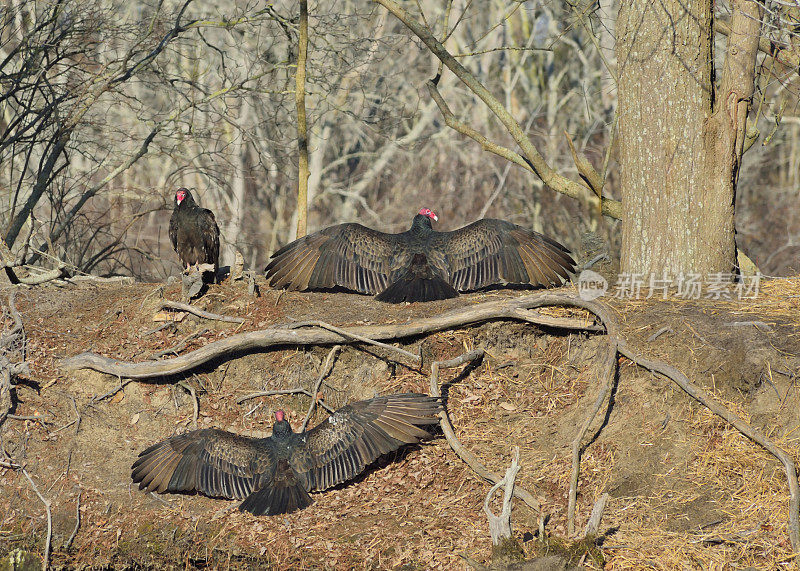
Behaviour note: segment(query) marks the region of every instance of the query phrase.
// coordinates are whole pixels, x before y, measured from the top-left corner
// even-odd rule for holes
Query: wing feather
[[[549,238],[506,221],[494,219],[482,219],[455,231],[438,233],[436,239],[436,246],[444,251],[446,262],[451,273],[453,286],[460,291],[477,289],[491,285],[512,283],[548,286],[561,283],[576,266],[565,247]]]
[[[276,463],[274,451],[261,440],[241,436],[217,429],[206,429],[190,432],[164,440],[144,450],[132,466],[132,478],[141,490],[163,492],[197,491],[210,496],[240,499],[248,495],[263,482],[271,480],[274,474]]]
[[[349,223],[329,227],[294,241],[275,252],[265,270],[270,286],[298,290],[328,288],[339,286],[363,293],[376,294],[388,285],[392,272],[391,261],[402,242],[401,234],[389,234],[377,231],[355,223]],[[307,266],[313,260],[313,266]]]
[[[430,435],[419,426],[438,423],[438,414],[442,409],[439,399],[422,394],[407,393],[377,397],[370,400],[353,403],[338,410],[324,422],[304,434],[293,453],[290,463],[297,474],[303,474],[311,490],[322,490],[351,479],[382,454],[395,450],[404,444],[416,443]]]

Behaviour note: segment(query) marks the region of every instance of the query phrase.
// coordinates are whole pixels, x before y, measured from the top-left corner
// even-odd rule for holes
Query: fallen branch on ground
[[[567,524],[568,536],[573,537],[575,530],[574,520],[577,498],[577,487],[579,478],[580,458],[585,447],[581,447],[581,441],[599,411],[602,404],[610,393],[615,381],[617,369],[617,344],[612,340],[608,348],[606,359],[601,367],[602,377],[605,381],[602,389],[598,395],[595,404],[572,442],[572,469],[568,499]]]
[[[330,372],[332,370],[335,358],[342,349],[342,345],[335,345],[330,351],[327,357],[312,391],[312,398],[306,415],[300,429],[300,433],[305,431],[316,406],[318,401],[317,397],[322,383],[324,379]]]
[[[222,315],[205,311],[189,304],[166,300],[161,303],[159,309],[168,309],[188,312],[199,317],[211,320],[234,323],[244,323],[246,320],[242,318]]]
[[[352,344],[361,342],[358,337],[373,340],[401,339],[497,319],[523,319],[517,310],[560,305],[585,307],[583,300],[575,296],[554,294],[545,292],[522,297],[492,301],[457,309],[435,316],[400,324],[378,325],[338,328],[339,332],[322,329],[311,329],[307,330],[279,327],[241,333],[210,343],[201,348],[176,358],[163,361],[134,363],[110,358],[91,352],[82,353],[62,360],[60,366],[68,370],[90,369],[117,376],[134,379],[150,379],[182,373],[216,359],[228,357],[237,353],[284,345],[319,345]],[[596,329],[595,323],[575,318],[557,318],[529,311],[524,314],[524,321],[549,327],[581,330]]]
[[[458,439],[445,410],[440,415],[440,425],[447,440],[454,452],[477,474],[486,481],[496,484],[502,480],[501,476],[492,472],[481,463],[474,454],[465,448]],[[477,349],[447,361],[436,361],[431,365],[430,388],[432,396],[441,396],[439,384],[439,368],[454,368],[467,363],[475,363],[484,357],[484,349]],[[540,504],[531,493],[519,487],[514,487],[514,496],[521,498],[529,507],[540,512]]]

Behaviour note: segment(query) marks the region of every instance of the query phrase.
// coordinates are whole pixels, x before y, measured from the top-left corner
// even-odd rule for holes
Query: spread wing
[[[422,394],[407,393],[382,396],[369,400],[356,402],[339,409],[324,422],[305,433],[298,443],[290,460],[291,468],[304,479],[308,490],[323,490],[351,479],[381,455],[395,450],[405,444],[416,443],[431,436],[419,426],[438,424],[438,414],[442,409],[439,399]]]
[[[373,295],[384,290],[391,281],[391,277],[401,262],[398,257],[402,257],[403,243],[402,234],[389,234],[377,231],[356,223],[349,223],[329,227],[294,241],[275,252],[265,271],[271,287],[295,290],[329,288],[340,286],[359,292]]]
[[[526,284],[547,286],[561,284],[575,268],[575,263],[564,246],[549,238],[506,221],[494,219],[482,219],[455,231],[437,233],[433,249],[438,249],[444,254],[452,286],[460,291],[473,290],[495,284]]]
[[[182,434],[157,443],[141,452],[132,467],[131,475],[134,482],[139,484],[139,489],[161,493],[168,492],[198,491],[209,496],[237,499],[244,498],[274,477],[277,464],[274,451],[261,440],[241,436],[218,429],[203,429]]]

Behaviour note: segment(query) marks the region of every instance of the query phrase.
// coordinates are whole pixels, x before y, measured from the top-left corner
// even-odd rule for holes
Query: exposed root
[[[361,342],[406,338],[496,319],[523,319],[527,322],[554,328],[589,330],[596,329],[595,323],[573,318],[556,318],[528,310],[522,315],[516,310],[558,305],[586,307],[579,297],[547,293],[537,293],[513,299],[492,301],[454,310],[443,314],[398,325],[381,325],[341,328],[336,331],[324,329],[320,322],[307,322],[317,325],[317,329],[301,330],[295,329],[304,324],[292,324],[289,328],[285,326],[241,333],[210,343],[201,348],[175,358],[163,361],[134,363],[121,361],[90,352],[83,353],[62,360],[60,365],[67,370],[92,369],[117,376],[135,379],[149,379],[179,374],[218,358],[228,358],[235,353],[278,346],[351,344]]]
[[[305,431],[316,406],[318,401],[317,395],[318,395],[321,385],[324,379],[332,370],[336,357],[343,347],[340,345],[336,345],[330,350],[312,391],[312,396],[310,405],[299,432]]]
[[[440,416],[440,425],[447,440],[454,452],[476,473],[485,480],[495,484],[501,481],[502,477],[490,471],[468,450],[464,447],[458,439],[447,415],[446,411],[441,411]],[[485,356],[483,349],[477,349],[447,361],[436,361],[431,366],[430,388],[432,396],[441,396],[438,377],[440,368],[454,368],[467,363],[476,363]],[[522,500],[530,507],[538,512],[541,505],[531,493],[515,485],[513,489],[514,495]]]
[[[568,498],[567,524],[568,530],[568,536],[572,537],[575,532],[575,513],[577,497],[577,486],[579,478],[580,458],[585,447],[581,447],[581,441],[584,437],[606,398],[610,393],[615,381],[617,369],[617,344],[612,341],[609,346],[606,358],[601,369],[605,383],[596,400],[595,404],[572,442],[572,468]]]
[[[20,467],[19,469],[29,482],[34,492],[42,502],[46,508],[47,520],[47,529],[44,552],[42,570],[47,571],[49,565],[49,561],[52,533],[52,521],[51,502],[42,495],[30,475],[24,467]]]
[[[338,334],[347,339],[358,341],[393,351],[410,359],[417,364],[421,363],[421,356],[391,345],[363,336],[345,328],[340,328],[321,321],[307,321],[289,324],[287,327],[291,329],[312,326],[319,327]]]

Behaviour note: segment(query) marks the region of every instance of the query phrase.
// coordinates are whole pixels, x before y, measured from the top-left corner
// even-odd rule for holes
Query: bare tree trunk
[[[297,238],[306,235],[308,200],[308,177],[309,179],[307,128],[305,100],[305,86],[308,45],[308,7],[307,0],[300,0],[299,44],[296,75],[296,94],[298,145],[298,171]]]
[[[720,228],[732,227],[731,196],[714,196],[703,178],[704,137],[703,124],[710,114],[712,97],[712,72],[711,3],[703,0],[626,0],[621,2],[617,24],[619,142],[623,212],[622,272],[676,276],[680,272],[732,271],[734,259],[733,251],[713,251],[708,247],[707,237],[698,231],[705,218],[710,225]]]
[[[734,197],[750,98],[753,92],[755,52],[757,48],[761,14],[756,2],[744,0],[735,1],[732,22],[739,22],[739,33],[729,41],[720,98],[715,99],[713,80],[712,3],[701,0],[628,0],[621,2],[618,21],[619,128],[623,221],[622,272],[674,277],[683,274],[733,273],[737,257],[734,236]]]
[[[748,0],[735,0],[732,4],[731,32],[728,38],[726,58],[723,66],[720,90],[716,95],[713,114],[705,126],[705,148],[707,155],[705,178],[711,196],[720,201],[716,207],[724,213],[723,220],[715,221],[726,226],[714,226],[714,219],[701,218],[700,234],[706,237],[709,249],[723,252],[736,258],[735,232],[733,224],[735,195],[747,131],[747,121],[755,86],[755,66],[763,13],[762,5],[758,1]]]

